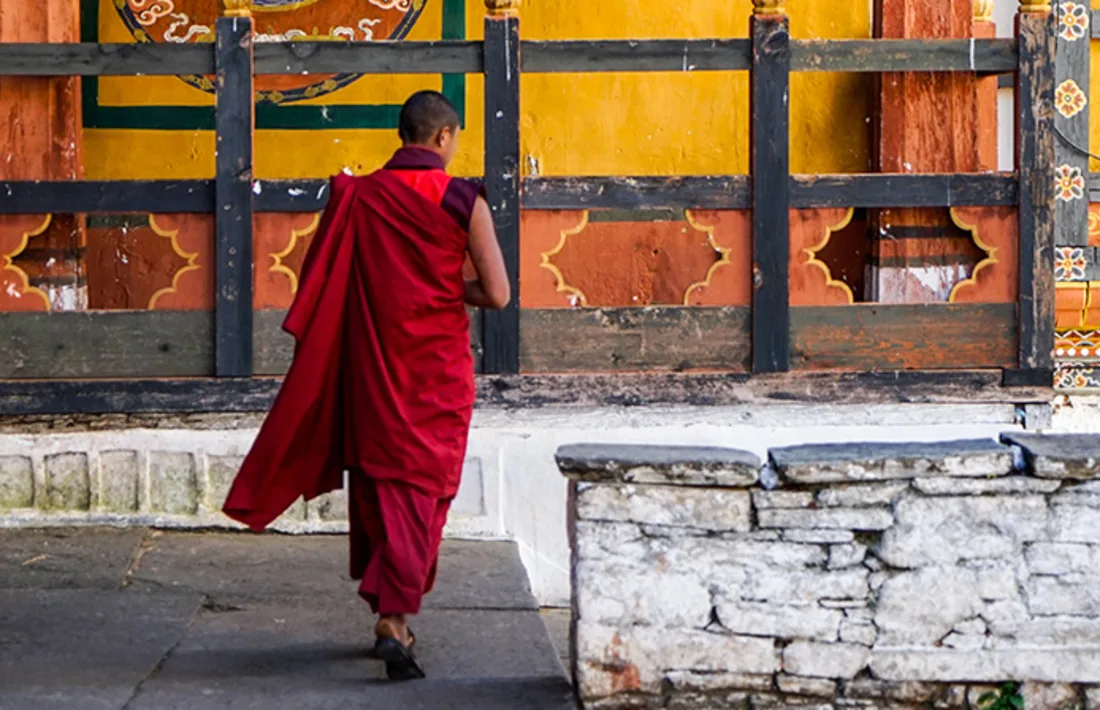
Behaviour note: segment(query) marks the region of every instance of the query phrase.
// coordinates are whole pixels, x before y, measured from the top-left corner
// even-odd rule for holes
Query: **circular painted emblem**
[[[251,0],[256,42],[319,41],[362,41],[403,39],[417,21],[427,0]],[[219,14],[219,0],[113,0],[119,16],[138,42],[213,42],[215,21]],[[256,76],[256,101],[280,104],[321,96],[350,84],[359,74],[283,76]],[[209,76],[180,76],[183,81],[212,94],[215,86]]]

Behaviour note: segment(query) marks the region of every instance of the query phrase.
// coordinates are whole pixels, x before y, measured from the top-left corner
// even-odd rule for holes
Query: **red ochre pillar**
[[[79,78],[0,77],[0,180],[74,180],[83,178],[83,151]],[[31,286],[44,292],[52,310],[81,310],[86,307],[87,293],[84,265],[85,232],[83,216],[68,214],[54,214],[47,228],[32,238],[14,259],[14,264],[28,275]],[[80,41],[79,0],[4,1],[0,16],[0,42],[35,43]],[[15,224],[26,222],[26,218],[0,218],[0,230],[27,232]],[[13,241],[6,233],[3,242]]]
[[[883,73],[877,84],[874,150],[877,170],[889,173],[950,173],[995,170],[997,161],[996,77],[980,79],[969,73]],[[867,282],[868,300],[890,303],[947,301],[953,285],[967,277],[973,265],[982,255],[966,232],[955,226],[947,209],[904,209],[882,209],[871,214],[872,253]],[[875,37],[893,39],[992,37],[995,32],[991,18],[992,0],[875,0]]]

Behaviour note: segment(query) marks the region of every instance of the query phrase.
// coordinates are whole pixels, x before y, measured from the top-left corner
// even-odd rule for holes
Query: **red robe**
[[[299,291],[283,326],[297,341],[294,360],[273,406],[223,505],[226,514],[258,531],[267,526],[301,495],[308,499],[341,487],[345,469],[352,475],[353,576],[367,575],[365,547],[375,549],[386,537],[397,557],[428,557],[414,564],[430,581],[447,505],[459,487],[475,393],[463,270],[469,235],[452,210],[441,206],[447,189],[430,191],[450,178],[414,181],[385,169],[365,177],[335,176],[330,183],[332,195],[303,265]],[[393,516],[421,526],[411,547],[424,549],[413,555],[394,527]],[[370,506],[388,506],[390,511],[364,515]],[[372,486],[356,485],[360,475]]]

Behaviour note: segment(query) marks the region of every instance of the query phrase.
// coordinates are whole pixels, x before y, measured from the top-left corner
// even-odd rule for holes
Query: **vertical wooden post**
[[[482,317],[483,373],[515,374],[519,371],[519,188],[519,147],[520,69],[519,0],[486,0],[487,13],[484,34],[485,110],[485,177],[488,200],[511,282],[512,298],[508,307],[501,311],[486,311]]]
[[[215,310],[215,374],[220,377],[246,377],[252,375],[253,297],[253,273],[252,269],[253,219],[252,199],[254,102],[253,85],[252,21],[246,0],[222,0],[225,14],[216,21],[216,154],[215,277],[216,287]]]
[[[1055,139],[1056,190],[1054,220],[1056,230],[1054,247],[1088,247],[1089,198],[1087,182],[1089,171],[1089,157],[1083,152],[1089,148],[1090,111],[1088,94],[1090,85],[1090,34],[1091,14],[1087,4],[1059,1],[1054,10],[1056,40],[1054,125],[1066,140]]]
[[[753,53],[750,106],[751,115],[753,254],[753,373],[787,372],[790,358],[789,271],[789,223],[790,219],[789,130],[790,45],[789,26],[782,0],[754,0],[755,10],[751,22]]]
[[[1022,0],[1016,22],[1020,64],[1017,80],[1016,158],[1019,181],[1019,372],[1006,375],[1006,383],[1052,384],[1054,329],[1054,287],[1055,137],[1053,133],[1055,80],[1054,61],[1055,39],[1050,3]]]

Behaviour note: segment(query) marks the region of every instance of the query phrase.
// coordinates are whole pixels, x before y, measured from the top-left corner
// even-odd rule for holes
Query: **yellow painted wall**
[[[745,173],[748,169],[748,90],[746,73],[671,73],[665,74],[529,75],[522,79],[522,152],[536,161],[540,175],[560,175]],[[522,35],[529,39],[746,37],[752,0],[527,0],[522,13]],[[792,79],[792,172],[846,172],[867,170],[869,157],[867,122],[871,92],[867,77],[797,74]],[[85,134],[87,178],[98,179],[211,177],[213,173],[213,136],[208,132],[88,129]],[[259,131],[256,140],[256,172],[262,178],[321,177],[347,166],[364,172],[378,166],[398,144],[391,130],[291,131]],[[789,0],[792,29],[795,38],[866,38],[872,34],[868,0]],[[102,79],[100,102],[111,105],[204,105],[212,98],[172,77]],[[311,103],[398,102],[416,88],[439,88],[438,77],[368,77]],[[454,172],[467,175],[482,174],[483,91],[480,76],[467,81],[468,132]],[[441,22],[439,1],[431,0],[410,36],[410,40],[439,38]],[[100,41],[131,41],[128,32],[113,12],[100,12]],[[483,0],[467,0],[468,37],[482,37]]]

